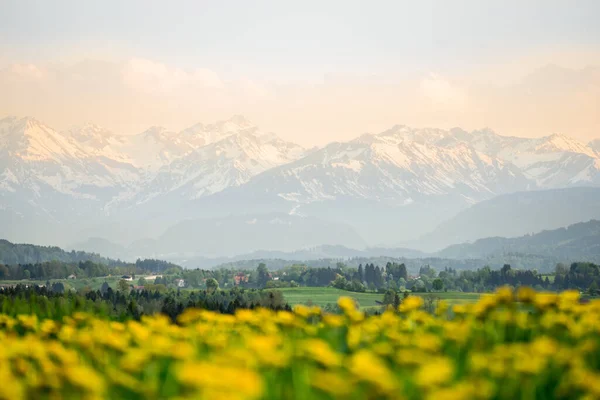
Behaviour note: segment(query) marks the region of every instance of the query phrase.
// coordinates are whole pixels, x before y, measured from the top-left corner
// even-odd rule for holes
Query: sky
[[[378,132],[397,124],[426,127],[478,129],[488,127],[506,135],[535,137],[561,132],[585,141],[600,137],[600,1],[491,1],[262,1],[90,1],[0,0],[0,115],[34,116],[59,130],[91,121],[121,134],[134,134],[157,124],[177,131],[198,122],[210,123],[240,113],[268,131],[307,146],[351,139],[366,132]]]

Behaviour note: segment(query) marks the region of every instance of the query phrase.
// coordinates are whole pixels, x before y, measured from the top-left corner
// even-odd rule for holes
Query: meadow
[[[339,298],[344,296],[349,297],[357,301],[358,306],[362,309],[381,306],[377,302],[383,301],[383,294],[370,292],[351,292],[330,287],[297,287],[295,288],[288,288],[276,289],[282,292],[286,301],[291,305],[302,304],[323,307],[329,304],[335,304]],[[446,301],[448,305],[475,303],[482,294],[476,293],[450,292],[436,292],[434,293],[414,293],[413,295],[424,297],[431,295],[437,299]]]
[[[408,296],[396,310],[389,309],[381,315],[366,317],[350,296],[338,299],[341,315],[323,313],[320,307],[297,305],[292,312],[240,309],[233,314],[221,314],[199,309],[188,309],[173,323],[165,316],[142,317],[141,321],[119,322],[99,319],[92,315],[76,313],[59,321],[37,319],[34,315],[0,316],[0,399],[50,398],[89,399],[127,398],[132,399],[408,399],[542,399],[599,398],[600,391],[600,301],[581,303],[577,291],[559,294],[537,293],[528,288],[521,288],[515,293],[509,288],[500,288],[496,294],[484,295],[476,303],[455,305],[449,318],[449,305],[442,300],[433,314],[423,311],[424,299],[418,296]]]

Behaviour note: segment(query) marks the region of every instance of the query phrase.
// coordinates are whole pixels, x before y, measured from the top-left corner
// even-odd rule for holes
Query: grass
[[[293,305],[311,303],[322,307],[327,304],[336,303],[339,297],[344,296],[351,297],[358,301],[361,308],[367,308],[379,306],[376,301],[382,302],[383,298],[383,294],[369,292],[361,293],[351,292],[329,287],[299,287],[297,288],[285,288],[279,289],[283,294],[287,302]],[[432,295],[447,301],[451,306],[456,304],[473,303],[480,297],[480,293],[446,292],[438,292],[434,293],[415,293],[415,295],[423,296]]]
[[[300,287],[296,288],[285,288],[279,289],[283,294],[285,299],[290,305],[311,303],[322,307],[328,304],[335,304],[340,296],[344,296],[351,297],[358,301],[361,308],[368,307],[377,306],[376,301],[382,301],[384,295],[376,293],[361,293],[351,292],[329,287]]]
[[[413,295],[426,296],[431,294],[441,299],[446,301],[450,306],[457,304],[475,303],[479,299],[481,295],[480,293],[462,292],[437,292],[433,293],[413,293]]]
[[[554,274],[543,274],[541,275],[542,279],[548,278],[548,279],[550,283],[554,283],[554,282],[556,275]]]

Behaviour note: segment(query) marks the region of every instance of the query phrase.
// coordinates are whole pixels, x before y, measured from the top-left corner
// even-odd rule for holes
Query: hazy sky
[[[91,121],[121,133],[137,133],[154,124],[178,130],[199,121],[210,122],[241,113],[267,130],[306,145],[349,139],[362,133],[380,131],[395,124],[449,128],[455,126],[474,129],[488,126],[503,134],[538,136],[560,131],[585,141],[600,135],[600,1],[324,1],[92,1],[0,0],[0,115],[32,115],[59,129]]]

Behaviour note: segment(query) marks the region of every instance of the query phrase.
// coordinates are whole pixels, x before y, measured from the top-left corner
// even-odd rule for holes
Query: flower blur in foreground
[[[538,293],[528,288],[501,288],[494,294],[483,297],[478,304],[451,307],[442,303],[432,315],[424,311],[422,297],[408,296],[396,310],[388,309],[380,315],[366,317],[351,298],[339,298],[340,315],[326,314],[316,307],[297,306],[293,312],[274,312],[262,309],[240,310],[234,315],[223,315],[197,309],[187,310],[174,325],[164,316],[145,317],[140,321],[112,322],[83,314],[75,314],[60,321],[38,320],[35,316],[21,315],[15,318],[0,314],[0,399],[66,398],[71,399],[186,399],[431,399],[600,398],[600,302],[579,303],[579,293],[571,291],[560,294]]]

